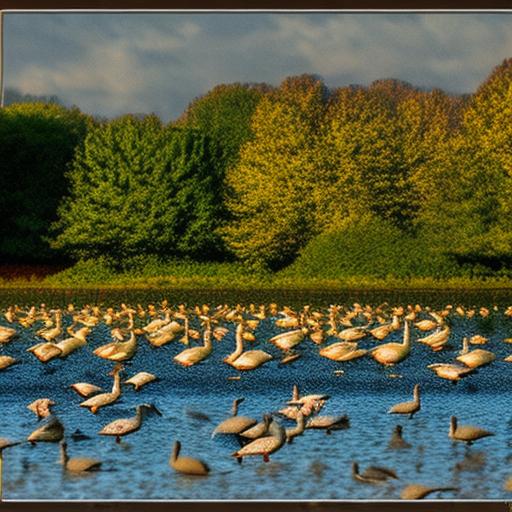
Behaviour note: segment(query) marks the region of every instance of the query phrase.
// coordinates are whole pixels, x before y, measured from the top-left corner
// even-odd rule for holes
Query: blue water
[[[204,363],[184,369],[171,360],[184,346],[177,342],[155,349],[141,336],[136,356],[125,364],[125,378],[144,370],[156,374],[160,379],[135,393],[130,385],[123,388],[122,398],[94,415],[78,405],[82,399],[68,387],[71,383],[85,381],[110,389],[112,378],[107,375],[114,365],[91,354],[95,347],[110,341],[108,327],[101,324],[93,330],[89,344],[64,359],[42,364],[25,349],[37,342],[34,329],[22,330],[19,337],[0,348],[0,352],[21,359],[22,363],[0,372],[0,436],[22,440],[39,425],[26,405],[37,398],[48,397],[57,402],[54,410],[65,426],[68,436],[78,428],[92,439],[68,442],[70,456],[88,456],[103,460],[102,471],[85,476],[67,476],[58,463],[60,447],[55,443],[24,444],[4,452],[4,499],[396,499],[407,483],[458,487],[458,492],[445,492],[431,497],[451,499],[507,499],[503,484],[512,473],[512,420],[511,403],[512,365],[501,360],[512,352],[512,346],[501,341],[512,334],[512,321],[503,316],[503,308],[488,319],[452,317],[451,347],[435,354],[426,346],[414,343],[410,357],[392,369],[385,369],[368,357],[341,364],[319,357],[318,346],[306,339],[299,347],[303,357],[288,365],[279,366],[280,351],[265,341],[280,330],[267,318],[255,332],[258,342],[250,345],[271,352],[277,359],[254,371],[242,373],[240,381],[227,379],[240,373],[221,361],[234,347],[233,328]],[[239,447],[235,439],[210,436],[216,424],[229,416],[233,398],[246,397],[239,413],[260,419],[263,413],[280,409],[291,396],[292,384],[297,383],[302,393],[328,393],[331,397],[321,414],[349,414],[351,428],[326,435],[324,431],[309,430],[271,456],[269,464],[258,458],[247,458],[240,467],[230,454]],[[491,338],[484,348],[495,352],[497,360],[454,385],[435,376],[426,364],[451,360],[457,355],[463,335],[480,333]],[[96,435],[100,428],[114,419],[133,416],[136,404],[153,402],[164,415],[148,417],[141,429],[118,444],[111,438]],[[205,478],[177,475],[168,465],[172,443],[178,438],[182,443],[182,454],[201,458],[211,466],[211,474]],[[364,469],[368,464],[381,465],[394,469],[400,478],[397,482],[376,486],[353,481],[350,470],[354,459]],[[495,432],[495,436],[481,440],[469,448],[448,438],[449,416],[456,415],[461,424],[474,424]],[[422,388],[422,409],[412,420],[385,414],[393,403],[411,399],[413,385],[419,381]],[[391,450],[386,447],[396,423],[404,426],[404,437],[413,447],[406,450]],[[202,411],[211,421],[193,419],[186,411]],[[366,338],[359,345],[372,348],[376,342]],[[402,331],[392,334],[386,341],[401,340]],[[343,376],[333,373],[343,368]],[[420,334],[413,330],[413,341]],[[294,424],[284,420],[285,427]]]

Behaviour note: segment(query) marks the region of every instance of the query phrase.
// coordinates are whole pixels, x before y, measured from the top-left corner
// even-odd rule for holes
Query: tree
[[[228,246],[240,258],[254,265],[274,269],[281,267],[292,260],[300,249],[316,232],[315,220],[317,207],[314,190],[322,186],[322,165],[319,149],[319,139],[327,97],[327,89],[319,78],[307,75],[285,79],[278,89],[262,97],[254,113],[251,126],[253,137],[242,146],[238,164],[227,171],[227,206],[232,217],[230,222],[222,231]]]
[[[34,103],[12,104],[0,111],[0,187],[2,191],[0,202],[0,215],[2,219],[0,226],[0,258],[5,261],[32,262],[51,259],[52,255],[45,238],[48,234],[48,228],[56,218],[57,207],[61,198],[67,191],[68,185],[64,176],[73,157],[76,147],[81,144],[92,121],[76,108],[68,109],[55,104]]]
[[[218,252],[218,240],[215,234],[219,199],[217,167],[218,149],[207,137],[195,130],[164,127],[156,116],[137,118],[128,115],[99,125],[89,132],[82,149],[78,151],[70,174],[71,192],[59,208],[59,220],[54,227],[56,234],[52,246],[78,258],[108,256],[119,262],[125,257],[143,254],[193,256],[207,257]]]

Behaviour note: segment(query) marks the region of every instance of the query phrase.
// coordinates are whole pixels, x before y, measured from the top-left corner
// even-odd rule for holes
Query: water
[[[103,460],[102,471],[85,476],[69,476],[61,470],[58,444],[22,445],[4,452],[4,499],[12,499],[352,499],[398,499],[401,490],[408,482],[456,487],[460,490],[432,496],[449,499],[507,499],[503,484],[512,473],[512,415],[510,411],[511,364],[501,361],[512,352],[512,346],[501,340],[512,335],[512,321],[503,315],[503,306],[507,304],[507,291],[450,295],[435,293],[419,297],[411,292],[388,294],[390,304],[417,302],[436,306],[450,302],[476,306],[498,304],[501,310],[486,319],[452,317],[451,347],[437,353],[415,342],[410,357],[392,369],[385,369],[368,357],[340,364],[318,356],[318,347],[308,339],[299,346],[302,357],[289,365],[279,366],[280,351],[264,341],[281,331],[267,318],[256,330],[256,345],[277,358],[255,371],[243,373],[240,380],[227,380],[239,373],[221,361],[234,347],[233,331],[213,347],[214,351],[204,363],[187,369],[176,365],[171,359],[185,347],[177,342],[154,349],[141,336],[136,356],[124,365],[126,378],[142,370],[156,374],[160,379],[137,392],[127,385],[120,400],[94,414],[78,406],[81,400],[68,386],[75,382],[88,381],[109,389],[113,380],[107,375],[114,365],[91,354],[95,347],[110,341],[108,327],[101,324],[93,330],[88,346],[80,349],[65,359],[42,364],[25,349],[37,342],[33,330],[23,330],[18,338],[0,349],[23,362],[0,373],[0,436],[21,440],[38,426],[35,416],[25,406],[34,400],[45,396],[56,401],[55,411],[71,435],[77,428],[92,438],[82,441],[68,441],[70,456],[87,456]],[[265,464],[261,458],[247,458],[240,467],[231,455],[239,446],[235,439],[210,436],[216,424],[229,416],[233,398],[246,397],[239,413],[260,419],[263,413],[279,409],[291,396],[292,384],[298,384],[302,393],[328,393],[331,397],[321,414],[349,414],[351,428],[326,435],[324,431],[309,430],[271,456],[271,462]],[[454,385],[435,376],[427,364],[452,360],[459,352],[461,336],[479,333],[491,338],[484,348],[495,352],[497,360]],[[283,304],[313,303],[319,306],[359,300],[377,305],[386,299],[386,293],[370,294],[278,294],[269,292],[264,299],[249,294],[244,301],[275,300]],[[164,415],[148,417],[140,430],[116,444],[113,438],[98,436],[97,432],[113,419],[133,416],[136,404],[153,402]],[[178,438],[182,443],[182,454],[201,458],[213,469],[207,478],[179,476],[168,465],[172,443]],[[461,424],[475,424],[496,433],[470,447],[451,441],[447,436],[450,415],[457,415]],[[355,459],[363,470],[369,464],[394,468],[401,479],[393,483],[376,486],[353,481],[350,470]],[[411,399],[413,385],[419,381],[422,389],[422,410],[411,420],[385,413],[393,403]],[[0,296],[0,308],[15,301],[28,304],[42,298],[50,305],[56,305],[54,296],[12,294]],[[397,422],[404,426],[404,438],[413,446],[407,450],[389,450],[386,445]],[[209,301],[207,293],[174,297],[176,302],[244,302],[243,293],[231,301],[220,293]],[[120,292],[100,297],[103,303],[119,303],[122,299],[135,303],[156,300],[157,293],[123,296]],[[210,421],[194,419],[186,411],[199,411],[209,416]],[[390,335],[385,341],[401,340],[401,331]],[[374,341],[365,339],[359,344],[366,348],[376,345]],[[343,369],[345,374],[338,376],[333,371]],[[293,426],[293,422],[283,421],[284,426]],[[420,335],[413,329],[413,341]]]

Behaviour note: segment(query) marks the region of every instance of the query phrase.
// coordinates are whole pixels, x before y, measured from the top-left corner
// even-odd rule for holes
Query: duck
[[[46,398],[42,398],[34,401],[26,407],[36,415],[38,420],[49,417],[52,413],[50,408],[56,404],[53,400]]]
[[[52,414],[42,426],[35,430],[27,437],[27,441],[28,441],[32,444],[39,442],[58,442],[62,440],[64,436],[64,427],[60,421],[56,416]]]
[[[419,338],[417,341],[420,343],[427,345],[432,348],[433,351],[439,351],[443,349],[449,338],[451,330],[447,325],[444,328],[433,333],[423,338]]]
[[[352,462],[352,477],[356,480],[364,483],[377,484],[383,483],[390,479],[398,479],[398,477],[394,471],[383,467],[374,466],[370,466],[362,473],[359,472],[359,466],[357,462]]]
[[[409,321],[404,321],[404,334],[402,343],[389,343],[377,346],[369,351],[369,353],[378,363],[389,366],[399,363],[409,355],[410,351],[410,332]]]
[[[403,427],[400,425],[396,425],[392,433],[391,438],[388,444],[388,448],[393,449],[407,449],[411,447],[411,444],[407,442],[403,439]]]
[[[246,416],[238,416],[238,406],[246,399],[242,398],[238,398],[233,401],[232,408],[232,416],[219,423],[212,432],[212,438],[219,434],[239,434],[254,426],[258,422],[254,419]]]
[[[103,391],[101,387],[92,384],[81,382],[73,384],[69,387],[81,396],[85,398],[98,394]]]
[[[337,430],[346,429],[350,427],[349,419],[347,415],[330,416],[315,416],[308,419],[305,426],[306,429],[321,429],[326,431],[326,434],[330,435],[333,430]]]
[[[183,366],[188,367],[199,363],[208,357],[213,352],[212,338],[212,334],[209,319],[204,334],[204,345],[185,349],[173,358],[175,361]]]
[[[60,441],[61,457],[60,462],[65,470],[74,473],[82,473],[92,471],[96,471],[100,469],[102,462],[98,460],[90,458],[81,457],[77,458],[70,458],[67,451],[67,444],[65,440]]]
[[[419,384],[416,384],[413,389],[413,400],[396,404],[388,410],[388,414],[408,414],[410,419],[421,409],[420,394],[420,388]]]
[[[100,435],[115,436],[117,444],[121,442],[121,437],[128,435],[137,431],[141,428],[145,414],[149,412],[153,412],[162,417],[162,414],[157,407],[152,404],[141,404],[136,407],[136,415],[133,417],[114,420],[102,428],[99,433]]]
[[[130,378],[124,381],[125,384],[130,384],[134,386],[134,390],[137,391],[142,387],[147,384],[156,380],[158,380],[156,376],[150,373],[142,371],[138,373]]]
[[[206,476],[209,474],[210,470],[209,466],[201,460],[194,458],[180,456],[181,446],[180,441],[175,441],[169,463],[170,465],[176,472],[188,475],[201,476]]]
[[[393,315],[392,322],[377,327],[369,331],[372,336],[381,341],[387,337],[390,333],[400,328],[400,323],[399,319],[397,315]]]
[[[121,395],[120,373],[123,371],[123,367],[120,365],[116,365],[116,366],[109,375],[114,376],[114,381],[111,393],[104,393],[98,394],[88,399],[80,404],[81,407],[85,407],[90,409],[90,410],[94,415],[102,407],[109,405],[115,402]]]
[[[309,331],[306,327],[303,328],[285,332],[277,335],[271,338],[268,342],[273,344],[280,349],[284,351],[289,351],[302,342]]]
[[[224,362],[230,365],[240,371],[245,371],[254,370],[274,358],[271,355],[264,351],[260,350],[251,350],[244,352],[243,339],[243,333],[244,327],[242,322],[240,322],[237,327],[236,332],[236,350],[224,359]]]
[[[449,436],[452,440],[464,442],[468,445],[472,444],[476,441],[480,439],[495,435],[491,432],[478,427],[468,425],[460,426],[459,427],[457,419],[455,416],[451,416],[450,421]]]
[[[357,342],[351,342],[346,341],[342,342],[337,342],[320,349],[319,354],[320,356],[339,362],[347,361],[364,356],[369,351],[365,349],[358,349],[358,345]]]
[[[268,435],[256,439],[247,444],[232,454],[241,464],[244,457],[251,456],[262,456],[264,462],[269,462],[271,453],[274,453],[282,447],[286,440],[286,433],[284,428],[275,420],[270,417],[272,416],[266,416],[265,420],[268,426]]]
[[[451,491],[457,491],[458,489],[454,487],[428,487],[424,485],[420,484],[409,484],[402,490],[400,494],[400,498],[404,500],[417,500],[422,499],[434,492]]]
[[[455,383],[464,377],[472,373],[473,369],[468,367],[462,363],[435,363],[427,366],[427,368],[431,369],[440,377],[444,379],[449,380]]]
[[[486,350],[481,349],[469,350],[468,338],[464,337],[463,340],[463,349],[460,354],[456,359],[457,361],[461,362],[468,367],[473,369],[490,363],[494,361],[496,357],[494,353]]]

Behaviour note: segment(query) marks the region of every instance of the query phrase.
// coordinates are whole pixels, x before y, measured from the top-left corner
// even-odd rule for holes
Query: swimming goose
[[[437,351],[441,350],[448,341],[450,333],[450,327],[446,326],[444,328],[433,333],[423,338],[416,339],[417,341],[423,344],[427,345],[432,348],[433,351]]]
[[[268,434],[268,426],[270,425],[271,415],[264,415],[262,421],[247,429],[237,434],[241,437],[245,439],[249,439],[253,440],[264,436]],[[266,420],[266,416],[269,416],[268,421]]]
[[[174,357],[174,361],[175,361],[183,366],[188,367],[199,363],[208,357],[213,352],[212,335],[210,324],[210,320],[208,318],[206,328],[204,334],[204,345],[190,348],[184,350]]]
[[[364,356],[369,351],[365,349],[358,349],[358,346],[357,342],[351,342],[346,341],[342,342],[337,342],[320,349],[319,354],[320,356],[339,362],[347,361]]]
[[[16,359],[10,356],[4,355],[0,355],[0,370],[6,369],[16,363],[18,363]]]
[[[469,339],[469,343],[472,344],[485,344],[489,341],[488,338],[485,337],[480,335],[474,335]]]
[[[232,410],[232,416],[226,419],[216,426],[212,434],[212,438],[218,434],[239,434],[247,430],[258,422],[254,419],[246,416],[238,416],[238,410],[239,404],[243,402],[245,398],[238,398],[233,401]]]
[[[17,333],[16,329],[8,327],[0,326],[0,343],[8,343]]]
[[[81,457],[77,458],[69,458],[67,450],[67,444],[63,439],[60,444],[61,452],[61,461],[60,461],[64,468],[66,470],[73,473],[81,473],[91,471],[97,471],[100,467],[102,463],[98,460],[94,459]]]
[[[177,441],[174,444],[173,449],[169,463],[172,468],[179,473],[190,475],[203,476],[207,476],[210,470],[208,465],[202,461],[196,458],[180,456],[181,446],[181,442]]]
[[[156,380],[158,380],[156,376],[150,373],[146,372],[140,372],[123,382],[126,384],[131,384],[134,386],[134,390],[137,391],[142,387],[147,384]]]
[[[485,350],[481,349],[469,350],[468,338],[464,337],[463,340],[463,349],[458,357],[456,357],[456,360],[461,362],[470,368],[476,368],[490,363],[496,359],[495,353]]]
[[[26,407],[36,415],[38,420],[48,417],[52,414],[51,407],[55,405],[55,402],[50,399],[46,398],[42,398],[34,401]]]
[[[281,448],[286,440],[286,433],[284,428],[275,420],[268,415],[265,420],[268,424],[268,435],[256,439],[247,444],[232,454],[241,463],[244,457],[262,455],[264,462],[268,462],[270,460],[269,456]]]
[[[338,337],[344,341],[356,341],[363,338],[367,335],[368,331],[367,332],[368,324],[367,326],[357,327],[351,327],[343,330],[337,333],[337,337]]]
[[[55,322],[56,322],[54,327],[45,328],[41,329],[36,332],[37,335],[43,338],[48,342],[51,342],[59,336],[62,332],[62,310],[57,310],[55,314]]]
[[[427,368],[431,369],[440,377],[444,379],[452,381],[455,383],[462,378],[470,374],[474,370],[468,367],[464,364],[460,363],[435,363],[427,366]]]
[[[296,426],[285,429],[286,440],[288,443],[292,443],[295,437],[302,434],[306,428],[304,415],[299,411],[296,421]]]
[[[409,322],[405,320],[404,327],[403,343],[389,343],[377,346],[370,350],[369,353],[377,362],[388,366],[396,364],[400,362],[408,356],[410,352],[410,333]]]
[[[359,466],[357,462],[352,462],[352,476],[354,479],[364,483],[377,484],[383,483],[390,479],[398,479],[398,477],[394,471],[383,467],[370,466],[362,473],[359,472]]]
[[[239,371],[246,371],[255,369],[274,358],[271,355],[261,350],[251,350],[244,352],[243,339],[243,333],[244,327],[242,322],[240,322],[237,327],[236,332],[236,350],[224,359],[224,362],[232,366]]]
[[[125,361],[131,359],[135,354],[137,347],[137,340],[134,332],[131,330],[129,339],[126,341],[115,341],[99,347],[94,350],[93,353],[100,358],[116,361]]]
[[[486,437],[493,436],[494,433],[485,430],[478,427],[468,425],[460,426],[458,425],[456,416],[451,416],[450,420],[449,437],[455,441],[460,441],[465,442],[469,445],[478,440]]]
[[[137,431],[141,428],[145,414],[149,412],[154,412],[160,416],[162,416],[161,412],[152,404],[143,404],[136,407],[136,416],[129,418],[117,419],[104,426],[99,433],[100,435],[115,436],[117,444],[121,442],[121,437],[128,435]]]
[[[387,446],[391,449],[407,449],[411,447],[411,444],[405,441],[402,436],[403,429],[401,425],[396,425],[395,429],[394,429],[390,440]]]
[[[58,442],[62,440],[64,436],[64,427],[60,421],[54,414],[48,417],[47,422],[37,429],[30,434],[26,439],[33,444],[37,442]]]
[[[404,500],[417,500],[422,499],[434,492],[449,491],[456,491],[459,489],[452,487],[428,487],[421,484],[409,484],[402,490],[400,494],[400,498]]]
[[[166,309],[165,314],[165,318],[163,319],[158,318],[153,320],[148,324],[141,329],[146,333],[150,334],[156,332],[166,325],[170,323],[170,317],[171,311],[168,309]]]
[[[321,429],[326,431],[326,434],[330,435],[333,430],[340,430],[349,428],[350,425],[348,415],[339,416],[315,416],[308,419],[305,426],[306,429]]]
[[[279,410],[277,413],[291,420],[296,420],[300,411],[305,418],[306,417],[319,412],[325,404],[326,400],[330,398],[328,394],[311,394],[300,397],[298,385],[294,384],[292,391],[292,400],[288,402],[288,406]]]
[[[387,337],[390,333],[400,328],[400,323],[399,319],[397,315],[393,315],[393,319],[391,323],[385,324],[375,328],[369,331],[372,336],[381,341]]]
[[[16,308],[13,306],[9,306],[4,314],[4,316],[9,323],[14,323],[16,319]]]
[[[408,414],[410,419],[421,409],[420,394],[420,388],[419,384],[415,384],[413,391],[413,400],[396,404],[389,409],[388,414]]]
[[[304,340],[305,335],[309,332],[307,328],[302,328],[282,333],[275,336],[268,341],[273,344],[280,349],[285,351],[289,351]]]
[[[94,415],[100,408],[111,404],[115,402],[121,395],[120,374],[123,370],[123,367],[120,365],[116,365],[116,366],[109,375],[114,376],[114,381],[111,393],[104,393],[96,395],[81,403],[80,402],[80,406],[89,408]]]
[[[148,334],[146,334],[146,338],[151,345],[156,347],[160,347],[165,345],[169,343],[175,339],[178,334],[185,332],[185,327],[174,319],[164,325],[158,330],[152,332]],[[186,336],[184,341],[188,342],[188,336]],[[188,335],[190,335],[190,330],[188,330]]]
[[[98,386],[87,383],[80,382],[70,385],[70,388],[77,392],[81,397],[87,398],[92,395],[100,393],[103,389]]]

